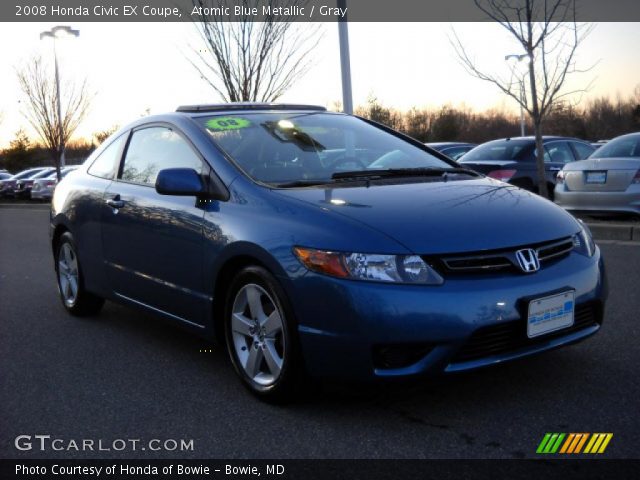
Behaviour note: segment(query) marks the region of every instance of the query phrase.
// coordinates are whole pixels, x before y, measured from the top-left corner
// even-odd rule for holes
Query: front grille
[[[424,257],[424,260],[443,274],[461,274],[505,271],[518,272],[522,273],[516,258],[516,251],[526,247],[537,251],[538,257],[542,267],[544,263],[554,260],[558,260],[569,254],[574,247],[572,237],[567,237],[559,240],[521,247],[483,252],[475,254],[455,255],[448,255],[436,257]]]
[[[573,250],[574,246],[573,239],[569,238],[561,241],[540,247],[537,249],[539,261],[543,262],[561,257],[568,254]]]
[[[466,362],[486,357],[510,352],[542,343],[552,338],[558,337],[601,323],[601,306],[597,303],[588,303],[577,306],[574,315],[574,324],[570,327],[531,339],[527,337],[525,319],[513,321],[481,328],[474,332],[469,340],[459,351],[453,359],[452,363]]]

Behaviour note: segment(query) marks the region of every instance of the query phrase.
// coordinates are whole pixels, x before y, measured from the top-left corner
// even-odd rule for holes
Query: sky
[[[372,94],[384,105],[404,110],[414,107],[437,107],[447,104],[481,110],[492,108],[516,109],[517,105],[494,86],[469,76],[459,64],[449,40],[454,29],[479,65],[486,70],[506,73],[510,67],[504,60],[504,55],[521,52],[500,25],[488,23],[349,23],[349,32],[354,105],[363,105]],[[80,30],[80,37],[58,41],[58,49],[62,78],[87,79],[90,89],[95,95],[90,112],[75,136],[89,138],[93,133],[117,125],[123,125],[145,114],[172,111],[180,104],[215,103],[221,101],[186,59],[192,48],[204,48],[191,23],[74,23],[72,27]],[[601,96],[629,95],[640,82],[640,63],[635,46],[640,45],[640,23],[599,23],[580,47],[578,61],[584,67],[597,63],[593,70],[572,80],[568,88],[581,88],[593,81],[592,88],[582,101]],[[52,40],[39,40],[39,33],[55,25],[45,23],[3,23],[0,29],[0,147],[6,147],[21,126],[36,137],[22,113],[21,95],[14,70],[35,54],[51,59],[53,55]],[[323,36],[313,55],[313,65],[306,75],[283,96],[280,101],[328,105],[342,99],[337,24],[322,25]]]

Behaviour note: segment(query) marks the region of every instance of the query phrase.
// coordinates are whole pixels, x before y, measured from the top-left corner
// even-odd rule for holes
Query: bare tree
[[[92,98],[88,91],[86,80],[81,83],[65,82],[59,108],[54,75],[49,72],[41,57],[37,56],[16,71],[20,88],[26,100],[26,107],[23,114],[38,134],[41,140],[53,159],[57,174],[60,179],[60,163],[65,146],[77,128],[88,112]],[[58,114],[59,110],[63,112],[61,118]]]
[[[592,29],[592,25],[578,23],[576,19],[576,0],[474,0],[476,6],[492,20],[499,23],[522,46],[524,58],[528,64],[528,82],[520,80],[513,70],[509,76],[502,76],[496,73],[482,70],[471,56],[455,32],[451,41],[461,63],[468,73],[482,80],[490,82],[521,105],[530,117],[534,127],[537,154],[536,161],[538,181],[537,189],[540,195],[549,198],[549,193],[545,179],[544,154],[542,131],[545,118],[552,112],[555,106],[578,94],[584,93],[589,87],[577,90],[567,90],[565,86],[567,78],[572,74],[588,72],[594,65],[580,71],[576,64],[576,53],[581,42]]]
[[[94,138],[98,147],[100,145],[108,138],[120,128],[120,126],[116,124],[106,129],[93,133]]]
[[[233,12],[234,6],[240,4],[246,7],[256,7],[261,11],[262,6],[292,7],[305,5],[307,0],[265,0],[192,0],[194,7],[199,8],[195,25],[206,47],[202,49],[193,48],[197,61],[190,61],[201,76],[225,102],[252,101],[272,102],[278,99],[300,78],[307,72],[312,63],[311,53],[320,40],[320,27],[316,25],[294,23],[295,15],[286,16],[266,15],[262,22],[256,22],[250,15],[239,15],[236,22],[224,21],[214,15],[207,14],[207,9],[227,7]]]

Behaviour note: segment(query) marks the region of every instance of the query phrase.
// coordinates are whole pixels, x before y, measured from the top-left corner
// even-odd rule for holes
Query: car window
[[[31,169],[19,173],[12,177],[16,180],[28,178],[37,173],[43,170],[44,169]]]
[[[466,153],[466,152],[470,150],[470,147],[460,146],[462,147],[454,147],[448,148],[441,150],[441,152],[453,159],[456,160]]]
[[[154,185],[158,171],[169,168],[191,168],[200,173],[202,172],[202,161],[185,140],[179,135],[167,127],[149,127],[134,132],[128,146],[120,179],[126,181],[136,183]]]
[[[331,181],[332,175],[339,172],[403,168],[453,168],[453,166],[403,139],[356,117],[322,112],[293,112],[265,113],[243,112],[242,114],[205,116],[196,118],[219,147],[223,150],[251,177],[262,182],[277,184],[300,181]]]
[[[610,141],[600,148],[593,155],[594,158],[609,158],[620,157],[624,158],[633,157],[640,157],[640,135],[634,135],[632,136],[628,136],[620,137]]]
[[[127,134],[122,134],[103,150],[90,166],[87,172],[91,175],[102,178],[108,179],[112,179],[116,168],[119,162],[119,156],[123,142],[127,139]]]
[[[531,151],[533,146],[533,142],[526,140],[499,140],[485,143],[471,150],[460,159],[460,163],[488,160],[529,160]]]
[[[567,163],[575,161],[575,158],[572,151],[567,142],[560,141],[558,142],[552,142],[544,145],[545,149],[544,160],[547,164],[549,162],[558,163]]]
[[[577,154],[577,159],[582,160],[588,158],[592,154],[595,149],[589,145],[579,142],[571,142],[571,144],[575,150]]]
[[[55,173],[55,170],[50,169],[46,169],[46,170],[39,172],[27,178],[31,179],[38,179],[47,177],[53,173]]]

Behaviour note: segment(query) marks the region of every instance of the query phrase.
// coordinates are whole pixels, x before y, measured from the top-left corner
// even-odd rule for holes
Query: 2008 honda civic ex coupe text
[[[304,379],[329,377],[356,380],[417,377],[442,372],[457,372],[506,361],[582,340],[600,330],[606,293],[603,261],[588,229],[562,209],[532,193],[463,168],[419,142],[374,122],[312,106],[271,104],[230,104],[180,107],[175,113],[142,118],[109,137],[82,166],[59,183],[52,202],[51,234],[58,284],[63,305],[73,315],[97,314],[106,299],[140,307],[226,344],[233,366],[246,386],[263,399],[280,400],[295,394]]]

